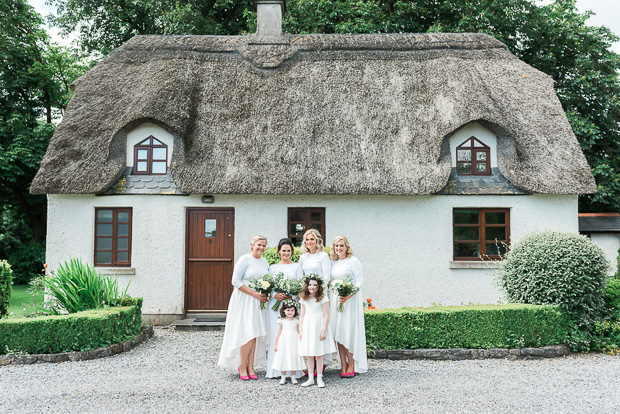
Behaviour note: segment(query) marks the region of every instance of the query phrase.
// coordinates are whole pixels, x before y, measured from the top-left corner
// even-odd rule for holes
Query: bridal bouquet
[[[330,288],[340,297],[347,297],[352,295],[358,292],[359,288],[354,284],[353,278],[349,275],[342,280],[337,279],[330,281]],[[344,312],[344,304],[340,302],[336,310],[339,312]]]
[[[276,293],[281,293],[285,295],[293,297],[297,296],[300,292],[302,284],[300,280],[287,278],[281,271],[280,273],[276,274],[274,280],[274,287],[273,291]],[[278,311],[282,301],[277,301],[272,308],[273,311]]]
[[[268,298],[274,287],[274,283],[272,278],[270,274],[266,274],[260,278],[252,279],[249,284],[250,288],[262,294],[265,294]],[[265,309],[265,302],[260,301],[260,309],[263,310]]]

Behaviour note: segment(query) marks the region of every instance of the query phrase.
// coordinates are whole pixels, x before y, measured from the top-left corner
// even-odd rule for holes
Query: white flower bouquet
[[[302,284],[300,280],[287,278],[284,274],[280,272],[275,276],[274,281],[274,287],[273,291],[277,293],[281,293],[285,295],[293,297],[297,296],[300,292]],[[277,301],[272,308],[273,311],[278,311],[282,301]]]
[[[359,288],[355,285],[352,277],[348,274],[343,280],[337,279],[330,281],[330,289],[334,292],[340,297],[347,297],[352,295],[358,292]],[[336,310],[339,312],[344,312],[344,304],[340,302]]]
[[[272,278],[270,274],[266,274],[260,278],[252,279],[249,284],[249,288],[250,288],[262,294],[265,294],[268,298],[274,287],[274,283]],[[260,301],[260,309],[263,310],[265,309],[265,302]]]

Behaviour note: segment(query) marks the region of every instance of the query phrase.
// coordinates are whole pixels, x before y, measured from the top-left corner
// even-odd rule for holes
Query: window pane
[[[151,169],[152,174],[165,174],[166,172],[166,162],[153,162],[152,165],[152,171]]]
[[[311,224],[310,227],[312,229],[316,229],[320,234],[321,230],[321,225],[319,224]]]
[[[120,222],[128,222],[129,220],[129,213],[127,212],[119,212],[117,216],[117,221]]]
[[[303,239],[303,238],[299,237],[301,238],[294,238],[290,239],[293,241],[294,246],[301,247]]]
[[[479,240],[479,227],[454,227],[454,234],[455,240],[461,241],[466,240]]]
[[[457,161],[471,161],[471,150],[458,150],[457,153]]]
[[[112,258],[112,252],[97,252],[96,255],[96,264],[111,264]]]
[[[97,211],[97,221],[100,222],[112,222],[113,212],[113,210],[101,210],[101,209]]]
[[[151,144],[156,145],[165,145],[157,139],[153,137],[153,143]]]
[[[486,212],[485,215],[485,220],[486,224],[505,224],[505,213],[503,212]]]
[[[121,223],[117,224],[117,235],[120,236],[128,236],[128,231],[129,225],[127,224],[119,224]]]
[[[305,232],[305,225],[303,224],[291,224],[290,227],[290,234],[293,235],[303,235]]]
[[[454,248],[455,253],[455,257],[477,257],[481,256],[479,251],[480,249],[478,243],[455,243]]]
[[[128,252],[117,252],[117,262],[127,262],[128,260]]]
[[[152,159],[155,160],[166,160],[166,148],[153,148],[153,154]]]
[[[290,209],[289,212],[289,221],[304,221],[305,217],[305,210],[301,209]]]
[[[487,153],[485,152],[477,152],[476,157],[477,160],[480,161],[486,161],[487,159]]]
[[[118,238],[117,241],[117,249],[120,250],[128,250],[128,238]]]
[[[205,237],[216,237],[216,226],[217,220],[215,219],[206,219],[205,222]]]
[[[148,138],[139,144],[140,145],[149,145],[151,144],[151,140],[150,137]]]
[[[486,246],[486,255],[505,255],[506,253],[506,245],[503,243],[487,243]]]
[[[486,163],[478,163],[477,166],[477,172],[487,172],[487,167]]]
[[[100,236],[112,236],[112,231],[113,229],[112,224],[97,224],[97,235]]]
[[[137,153],[137,159],[140,160],[146,160],[148,157],[148,151],[146,150],[138,150]]]
[[[96,249],[97,250],[111,250],[112,248],[112,238],[97,238]]]
[[[454,210],[454,216],[455,224],[478,224],[479,214],[479,210]]]
[[[138,162],[137,165],[137,171],[143,172],[147,171],[147,162]]]
[[[485,236],[486,240],[490,241],[497,240],[506,240],[506,228],[504,227],[486,227]]]
[[[460,174],[471,174],[472,172],[472,167],[471,163],[458,163],[457,166],[457,173]]]
[[[322,213],[320,212],[311,212],[310,215],[310,221],[316,222],[316,221],[320,222],[322,219]]]

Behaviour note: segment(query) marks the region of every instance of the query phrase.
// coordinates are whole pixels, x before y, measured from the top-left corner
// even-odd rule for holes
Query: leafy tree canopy
[[[556,82],[556,91],[588,160],[598,184],[598,193],[580,197],[580,211],[620,211],[620,83],[618,77],[620,69],[620,57],[609,48],[618,38],[608,28],[587,26],[586,21],[590,13],[578,13],[574,0],[557,0],[549,5],[538,5],[532,0],[454,0],[448,1],[426,0],[288,0],[282,28],[289,33],[413,33],[436,32],[475,32],[488,33],[506,44],[516,56],[552,77]],[[136,34],[246,34],[255,31],[255,13],[251,0],[106,0],[50,0],[59,10],[53,22],[67,33],[77,29],[80,34],[79,43],[85,51],[107,54]]]

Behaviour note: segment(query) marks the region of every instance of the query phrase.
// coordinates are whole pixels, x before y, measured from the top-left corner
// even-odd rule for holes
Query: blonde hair
[[[255,235],[251,238],[250,243],[253,246],[257,241],[264,240],[266,244],[267,242],[267,238],[264,236],[260,234],[256,234],[258,235]]]
[[[346,257],[348,258],[353,256],[353,251],[350,246],[350,244],[348,240],[345,236],[341,235],[337,235],[333,240],[332,246],[330,249],[330,259],[333,261],[339,260],[339,258],[334,248],[335,244],[339,241],[343,242],[346,248]]]
[[[309,233],[310,234],[314,235],[317,241],[317,252],[323,251],[325,247],[324,248],[324,244],[323,240],[319,231],[315,229],[310,229],[305,232],[303,236],[303,240],[301,248],[301,253],[305,253],[310,251],[306,248],[306,237]]]

